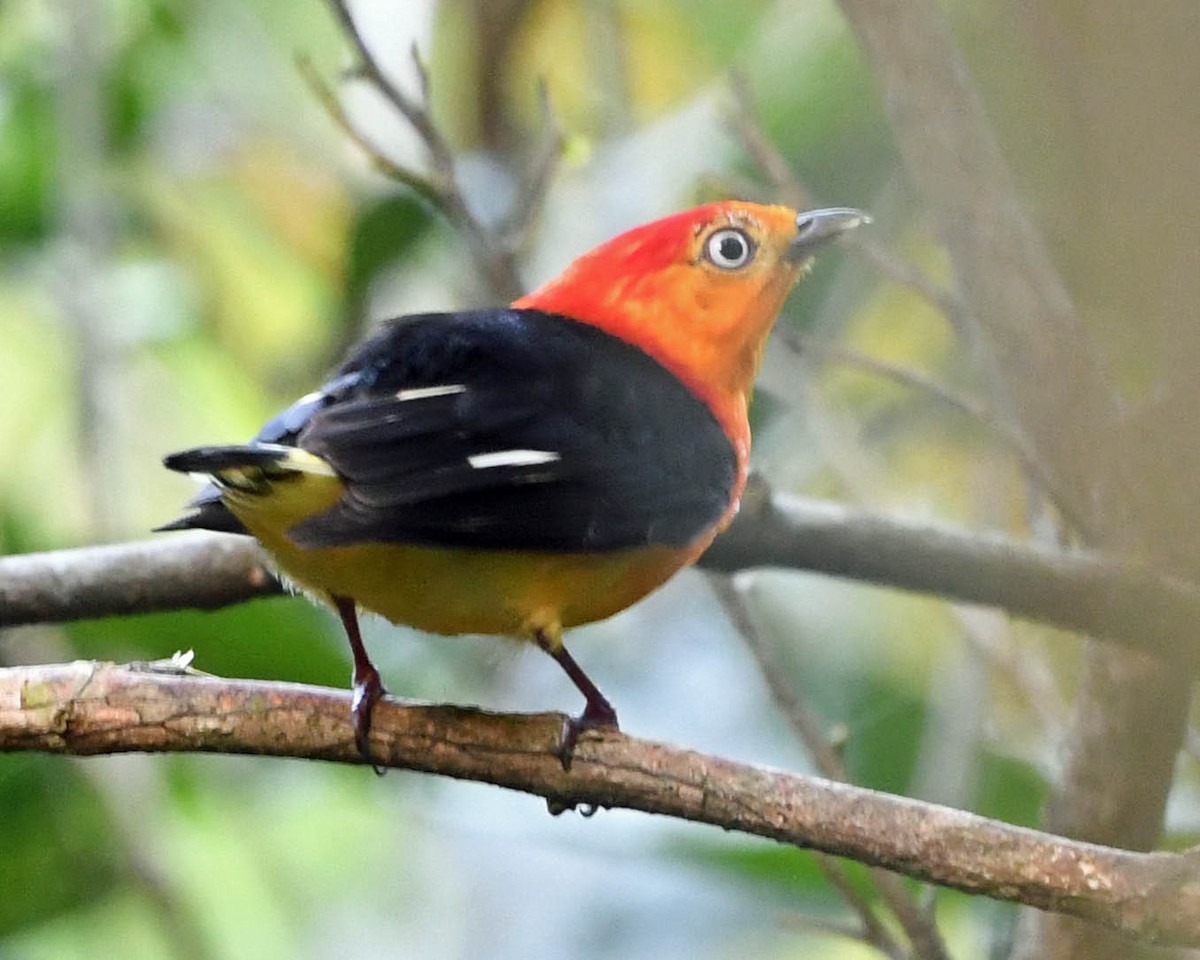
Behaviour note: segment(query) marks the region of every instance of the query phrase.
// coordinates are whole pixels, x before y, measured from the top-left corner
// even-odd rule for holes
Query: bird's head
[[[813,253],[829,239],[870,220],[862,211],[843,208],[798,212],[786,207],[724,201],[698,207],[638,227],[616,237],[578,258],[558,277],[514,304],[564,315],[596,326],[641,348],[671,370],[711,407],[731,435],[748,443],[745,411],[766,339],[788,292],[812,262]]]

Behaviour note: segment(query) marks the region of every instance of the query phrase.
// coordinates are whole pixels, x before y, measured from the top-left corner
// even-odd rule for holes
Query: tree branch
[[[638,810],[716,826],[842,856],[969,892],[1084,917],[1156,942],[1200,944],[1200,885],[1194,882],[1196,862],[1193,854],[1140,854],[1066,840],[943,807],[824,780],[765,770],[617,733],[588,734],[581,740],[571,772],[564,772],[556,754],[563,717],[557,714],[505,715],[469,708],[380,702],[370,735],[375,761],[382,765],[489,783],[545,798],[553,811],[584,805]],[[0,751],[30,750],[87,755],[134,751],[178,751],[267,755],[359,763],[350,722],[350,693],[308,686],[180,675],[176,663],[127,666],[81,661],[76,663],[0,670]]]
[[[760,480],[749,486],[738,519],[701,560],[701,567],[724,572],[767,566],[809,570],[1006,609],[1016,615],[1067,629],[1103,636],[1178,661],[1190,669],[1195,660],[1194,627],[1200,620],[1200,587],[1139,565],[1112,560],[1094,552],[1057,550],[948,526],[904,520],[768,490]],[[195,532],[170,538],[0,558],[0,627],[190,608],[211,609],[277,593],[281,589],[267,569],[262,552],[251,539]]]
[[[766,566],[809,570],[931,594],[963,602],[1001,607],[1019,616],[1070,630],[1095,634],[1190,664],[1195,659],[1194,628],[1200,613],[1200,587],[1140,565],[1120,562],[1091,551],[1054,549],[1023,543],[996,534],[971,532],[943,524],[923,523],[855,510],[832,503],[769,492],[763,483],[749,485],[738,519],[700,561],[704,567],[728,572]]]
[[[183,609],[214,609],[281,592],[280,584],[266,566],[265,554],[251,538],[199,532],[191,532],[174,536],[118,544],[0,557],[0,628],[37,623],[50,623]]]
[[[984,337],[999,401],[1013,414],[1058,488],[1071,496],[1071,515],[1084,518],[1089,541],[1148,557],[1169,569],[1193,554],[1185,516],[1161,531],[1136,519],[1123,484],[1113,478],[1131,459],[1130,449],[1120,449],[1119,407],[1097,350],[1079,319],[1042,239],[1023,207],[947,19],[937,0],[838,0],[879,82],[884,105],[911,180],[926,199],[948,252],[960,292]],[[1133,846],[1150,845],[1158,838],[1190,707],[1191,676],[1169,663],[1155,663],[1097,643],[1089,646],[1067,745],[1065,772],[1048,807],[1047,822],[1061,832]],[[1086,957],[1098,960],[1128,957],[1129,946],[1080,927],[1038,917],[1017,934],[1014,958]],[[1180,644],[1181,636],[1148,606],[1142,649]],[[1159,57],[1157,41],[1154,46],[1131,44],[1131,59],[1141,50]],[[1177,294],[1158,305],[1177,314]],[[1175,634],[1172,640],[1152,636],[1162,627]]]
[[[411,98],[387,76],[362,36],[345,0],[329,0],[331,8],[343,32],[354,48],[358,64],[354,73],[375,88],[412,128],[424,145],[428,154],[431,171],[427,177],[399,165],[383,155],[353,126],[328,88],[311,69],[304,70],[306,78],[334,120],[368,155],[380,170],[416,190],[437,208],[468,242],[474,259],[492,294],[504,301],[516,300],[524,291],[513,250],[503,237],[479,220],[467,202],[457,175],[453,152],[429,111],[430,77],[415,48],[411,56],[418,76],[420,99]],[[522,190],[519,202],[536,205],[541,203],[554,168],[549,161],[539,159],[539,164],[550,167],[545,172],[545,184],[536,184],[532,190]],[[516,223],[532,222],[537,211],[513,208],[509,218]],[[561,153],[561,140],[555,138],[552,147]],[[544,111],[549,115],[548,101]]]

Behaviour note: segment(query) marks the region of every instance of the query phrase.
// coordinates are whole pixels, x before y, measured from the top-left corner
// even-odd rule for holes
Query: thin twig
[[[901,944],[876,915],[871,905],[853,884],[840,860],[832,855],[813,852],[820,871],[832,888],[836,891],[859,918],[858,928],[854,933],[854,939],[874,948],[892,960],[908,960],[907,953]],[[870,868],[874,871],[880,868]]]
[[[503,241],[509,250],[515,252],[526,247],[562,158],[566,138],[553,106],[545,79],[539,81],[538,92],[541,120],[541,131],[539,144],[527,164],[513,208],[500,232]]]
[[[922,372],[865,355],[858,351],[835,344],[820,342],[793,332],[787,332],[781,338],[786,345],[800,354],[811,353],[823,359],[858,368],[927,394],[944,405],[973,419],[993,438],[1017,458],[1026,477],[1048,496],[1068,523],[1083,534],[1089,534],[1086,518],[1073,512],[1073,501],[1057,485],[1055,478],[1045,470],[1025,438],[1014,428],[997,415],[983,402],[937,381]]]
[[[415,47],[410,53],[417,73],[422,98],[420,102],[411,98],[392,82],[382,69],[361,34],[345,0],[330,0],[330,4],[344,33],[356,50],[357,62],[354,73],[372,85],[400,113],[419,136],[427,149],[435,172],[450,190],[455,181],[453,154],[428,111],[429,83],[428,75]]]
[[[919,267],[869,237],[848,235],[844,242],[847,247],[860,255],[869,262],[887,279],[915,293],[930,304],[947,319],[961,340],[967,339],[967,323],[964,316],[965,309],[963,304],[953,291],[936,283]]]
[[[995,415],[982,401],[945,385],[920,371],[876,358],[838,344],[823,342],[790,331],[781,338],[788,347],[797,353],[815,355],[819,359],[857,368],[926,394],[946,406],[976,421],[1006,448],[1020,459],[1023,467],[1038,476],[1037,465],[1025,440],[1012,428]]]
[[[755,661],[775,704],[804,746],[818,772],[827,779],[849,782],[848,772],[841,757],[831,744],[828,734],[794,687],[786,681],[787,671],[772,645],[764,638],[750,611],[745,598],[730,575],[710,574],[707,580]]]
[[[430,114],[430,79],[428,71],[414,45],[411,55],[418,80],[420,101],[410,97],[387,76],[363,38],[344,0],[328,0],[343,31],[354,47],[358,62],[353,74],[371,85],[410,125],[424,145],[429,157],[431,172],[426,178],[418,176],[417,183],[427,183],[435,189],[421,192],[460,232],[467,241],[474,259],[492,295],[503,301],[515,300],[524,290],[514,256],[496,232],[476,217],[468,204],[457,176],[453,152]],[[348,123],[338,122],[360,146],[364,141]],[[413,173],[386,160],[383,170],[398,170],[411,177]],[[318,94],[324,103],[327,99],[318,88]],[[378,165],[378,152],[374,150],[373,158]],[[339,106],[333,116],[343,112]]]
[[[848,922],[842,922],[828,918],[820,917],[809,914],[789,913],[782,916],[781,925],[799,931],[840,938],[866,944],[880,950],[877,944],[871,943],[865,935],[862,929]],[[892,960],[907,960],[902,951],[898,954],[885,954]]]
[[[428,67],[421,55],[418,45],[414,42],[410,48],[410,58],[413,63],[418,79],[421,99],[421,103],[427,108],[431,100],[431,80]]]
[[[580,740],[570,772],[564,770],[558,755],[563,718],[560,714],[510,715],[458,707],[412,705],[385,699],[375,707],[370,744],[374,763],[493,784],[543,797],[557,811],[587,806],[633,809],[720,827],[853,859],[961,890],[1087,918],[1158,943],[1200,944],[1200,886],[1194,884],[1196,858],[1189,854],[1130,852],[1061,838],[936,805],[820,779],[762,769],[609,731],[588,733]],[[0,751],[30,750],[91,755],[132,751],[180,751],[285,756],[360,764],[350,719],[350,692],[290,684],[228,680],[78,661],[68,664],[0,670]]]
[[[328,115],[346,137],[360,148],[377,171],[411,189],[440,210],[444,202],[445,185],[406,166],[397,163],[386,155],[362,133],[353,124],[333,91],[316,70],[309,58],[300,56],[296,62],[301,75]]]
[[[840,757],[832,748],[828,738],[795,689],[784,681],[785,674],[774,653],[764,641],[731,577],[710,573],[708,580],[734,626],[753,655],[775,703],[801,740],[819,772],[830,779],[846,782],[848,778]],[[848,879],[842,866],[834,858],[817,854],[818,865],[825,877],[858,916],[862,927],[862,939],[891,957],[903,957],[900,945],[879,920],[869,903],[860,896]]]
[[[732,578],[714,574],[709,577],[710,583],[754,659],[775,703],[804,745],[819,772],[832,781],[851,782],[841,755],[833,748],[828,735],[794,686],[786,682],[787,672],[773,645],[763,636],[742,593]],[[948,960],[948,953],[935,923],[918,905],[895,875],[875,867],[870,874],[881,898],[902,926],[917,956],[923,960]],[[860,912],[869,941],[891,956],[898,947],[888,932],[878,924],[878,920],[865,902],[849,899],[843,885],[835,885],[852,906]]]

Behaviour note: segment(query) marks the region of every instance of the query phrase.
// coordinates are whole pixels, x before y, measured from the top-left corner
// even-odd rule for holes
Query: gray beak
[[[797,261],[806,259],[814,254],[817,249],[849,230],[872,222],[872,218],[863,211],[852,208],[827,208],[799,213],[797,220],[797,235],[788,248],[788,258]]]

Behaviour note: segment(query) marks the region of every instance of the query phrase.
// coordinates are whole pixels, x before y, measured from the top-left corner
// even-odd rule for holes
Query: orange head
[[[780,307],[821,243],[870,219],[859,211],[847,209],[818,210],[800,214],[786,207],[723,201],[699,207],[629,230],[575,260],[563,273],[513,305],[564,315],[593,325],[638,346],[668,368],[711,408],[730,436],[743,463],[750,443],[746,413],[762,350]]]

